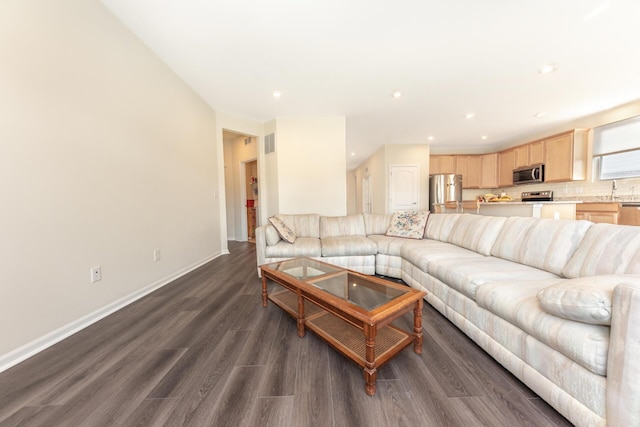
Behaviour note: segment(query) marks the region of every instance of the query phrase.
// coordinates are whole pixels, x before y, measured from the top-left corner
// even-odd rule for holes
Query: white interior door
[[[419,165],[390,165],[390,173],[389,181],[390,213],[401,210],[417,210],[419,205],[419,178],[420,174]]]

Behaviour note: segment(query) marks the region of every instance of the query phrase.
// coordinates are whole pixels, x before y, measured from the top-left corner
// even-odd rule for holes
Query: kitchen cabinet
[[[493,153],[480,156],[480,167],[481,171],[480,184],[480,188],[498,188],[498,153]]]
[[[598,223],[604,223],[617,224],[620,210],[620,203],[584,203],[576,205],[576,219],[581,220],[587,220]]]
[[[480,188],[481,180],[481,161],[480,156],[470,155],[459,155],[454,157],[456,164],[455,173],[462,175],[462,188]]]
[[[514,163],[514,168],[530,166],[529,157],[529,148],[528,144],[520,146],[514,148],[514,154],[515,158]]]
[[[533,165],[540,164],[544,163],[544,151],[545,141],[541,140],[537,141],[528,144],[529,165]]]
[[[544,163],[544,140],[540,140],[520,146],[514,148],[515,154],[514,168],[525,167]]]
[[[513,170],[515,167],[515,149],[510,149],[498,153],[498,186],[502,187],[509,186],[513,186]]]
[[[455,156],[451,155],[435,155],[430,157],[430,174],[451,173],[455,173],[456,165]]]
[[[544,145],[545,182],[558,182],[582,180],[586,180],[587,164],[587,131],[579,129],[554,136],[545,140]]]
[[[628,205],[622,204],[618,218],[618,224],[640,226],[640,204],[636,205]]]
[[[431,155],[429,161],[430,168],[429,173],[432,174],[451,173],[455,173],[456,167],[455,160],[455,156],[451,155]]]

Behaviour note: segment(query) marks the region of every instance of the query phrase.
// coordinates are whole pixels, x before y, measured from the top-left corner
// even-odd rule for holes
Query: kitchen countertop
[[[565,200],[543,201],[529,201],[514,200],[510,201],[488,202],[483,202],[479,203],[483,206],[498,205],[520,205],[541,204],[576,204],[583,203],[583,201],[571,200],[573,201]]]

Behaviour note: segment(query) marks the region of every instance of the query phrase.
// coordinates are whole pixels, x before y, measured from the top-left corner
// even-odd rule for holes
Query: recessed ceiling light
[[[489,137],[486,135],[485,135],[481,136],[482,141],[483,140],[485,140]]]
[[[392,93],[392,97],[397,98],[401,97],[404,93],[404,92],[400,90],[396,90]]]
[[[357,153],[353,152],[352,151],[351,156],[355,156],[355,154]]]
[[[547,74],[556,71],[559,67],[558,65],[554,63],[549,63],[551,64],[547,64],[540,67],[538,71],[541,74]]]
[[[428,136],[428,140],[430,141],[434,140],[434,136]]]
[[[474,117],[475,115],[475,113],[467,113],[465,116],[466,119],[469,119]]]
[[[534,113],[534,117],[539,118],[544,116],[548,113],[544,112],[540,112],[535,114]]]
[[[274,90],[272,93],[274,98],[280,98],[282,93],[278,90]]]

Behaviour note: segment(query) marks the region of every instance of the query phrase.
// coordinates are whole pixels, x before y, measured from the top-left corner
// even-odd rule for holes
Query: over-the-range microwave
[[[544,164],[538,164],[530,166],[518,168],[513,170],[513,184],[516,185],[536,183],[540,183],[544,182]]]

